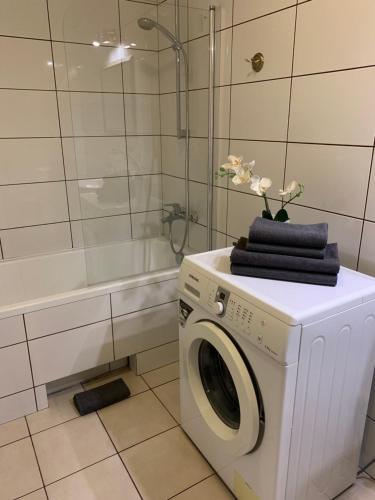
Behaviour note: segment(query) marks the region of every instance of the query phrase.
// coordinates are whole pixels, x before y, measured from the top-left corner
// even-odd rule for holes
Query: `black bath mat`
[[[78,411],[81,416],[85,415],[126,399],[130,396],[130,390],[123,380],[120,378],[96,388],[75,394],[73,398],[74,403]]]

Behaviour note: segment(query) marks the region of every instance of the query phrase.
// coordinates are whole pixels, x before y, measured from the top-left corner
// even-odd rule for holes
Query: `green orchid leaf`
[[[289,218],[287,211],[284,209],[280,209],[276,214],[274,218],[275,221],[284,222],[290,219]]]
[[[262,218],[268,219],[269,220],[273,220],[272,214],[268,211],[267,210],[263,210],[262,213]]]

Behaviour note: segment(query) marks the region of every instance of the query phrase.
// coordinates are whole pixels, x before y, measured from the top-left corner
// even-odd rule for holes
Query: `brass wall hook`
[[[245,58],[246,62],[251,63],[252,67],[255,72],[260,72],[262,69],[264,65],[264,57],[262,53],[258,52],[251,59]]]

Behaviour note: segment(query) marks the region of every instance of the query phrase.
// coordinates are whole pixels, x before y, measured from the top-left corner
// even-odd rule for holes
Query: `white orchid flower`
[[[297,182],[298,181],[293,180],[293,181],[289,183],[285,190],[280,189],[279,191],[279,195],[282,196],[290,195],[291,194],[296,191],[299,185]]]
[[[256,176],[252,176],[251,179],[251,184],[250,189],[256,192],[259,196],[263,196],[271,186],[272,182],[270,178]]]
[[[243,156],[241,156],[237,157],[233,155],[229,155],[228,158],[229,162],[222,165],[222,168],[226,170],[232,170],[236,167],[238,167],[242,166]]]
[[[232,179],[233,184],[238,185],[249,183],[251,179],[251,171],[248,167],[242,166],[238,167],[234,167],[233,170],[236,174]]]

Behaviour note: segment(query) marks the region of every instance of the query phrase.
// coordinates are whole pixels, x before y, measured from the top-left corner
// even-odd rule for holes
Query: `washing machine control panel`
[[[202,274],[182,266],[179,278],[179,288],[190,300],[211,313],[230,332],[234,331],[266,353],[281,363],[287,363],[298,360],[300,330],[301,326],[291,327],[282,323],[277,319],[235,293],[218,284]],[[293,342],[290,341],[293,336]]]

